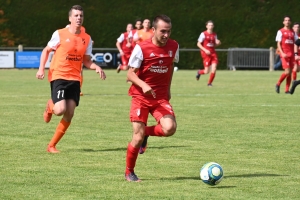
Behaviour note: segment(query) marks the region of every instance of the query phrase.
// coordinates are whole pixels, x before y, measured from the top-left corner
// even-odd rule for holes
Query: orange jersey
[[[138,43],[146,40],[152,38],[153,34],[153,30],[151,29],[150,29],[147,31],[146,31],[143,29],[139,30],[136,31],[136,32],[139,38],[139,40],[135,43]]]
[[[89,55],[89,51],[88,53],[87,50],[91,45],[91,39],[89,35],[82,31],[80,34],[74,34],[70,33],[68,29],[64,28],[56,31],[53,35],[51,39],[47,45],[56,50],[54,54],[50,65],[50,69],[48,75],[48,80],[51,81],[59,79],[81,81],[81,76],[82,64],[84,55]]]

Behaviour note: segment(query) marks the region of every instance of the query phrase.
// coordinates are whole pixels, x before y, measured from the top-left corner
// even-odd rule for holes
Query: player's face
[[[149,29],[150,27],[150,20],[149,19],[145,19],[143,22],[143,27]]]
[[[133,29],[133,28],[132,24],[128,24],[126,28],[126,31],[129,32]]]
[[[210,22],[209,23],[208,22],[206,26],[207,30],[208,30],[212,31],[214,27],[214,24]]]
[[[289,27],[291,23],[291,19],[289,17],[285,17],[283,23],[285,27]]]
[[[299,25],[297,24],[296,23],[293,27],[293,31],[296,33],[299,33]]]
[[[78,27],[80,27],[83,23],[84,18],[83,13],[83,11],[73,9],[71,13],[71,16],[69,16],[69,20],[71,24],[72,25]]]
[[[159,20],[157,23],[156,28],[153,28],[154,35],[154,39],[158,44],[160,46],[164,46],[169,38],[171,34],[171,24],[167,23],[162,20]]]
[[[141,21],[137,21],[135,25],[136,29],[139,30],[142,28],[142,22]]]

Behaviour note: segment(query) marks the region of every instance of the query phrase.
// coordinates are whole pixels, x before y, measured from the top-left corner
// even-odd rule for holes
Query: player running
[[[218,58],[215,49],[215,47],[221,44],[220,40],[217,38],[217,34],[213,32],[214,25],[213,21],[210,20],[206,22],[206,26],[207,30],[201,33],[198,39],[197,45],[200,49],[200,53],[202,57],[203,60],[204,70],[198,70],[196,77],[196,80],[199,80],[201,75],[203,74],[207,74],[211,71],[210,77],[207,84],[210,88],[212,85],[212,83],[215,77],[218,62]]]
[[[153,21],[153,30],[154,36],[150,39],[138,43],[135,47],[131,55],[129,62],[129,68],[127,76],[129,80],[133,83],[129,90],[129,94],[132,98],[130,112],[130,121],[132,122],[133,130],[133,137],[127,148],[126,161],[125,178],[127,181],[140,182],[141,180],[137,176],[134,171],[138,155],[144,136],[151,136],[166,137],[171,136],[176,132],[177,125],[174,112],[170,103],[171,95],[170,90],[174,66],[173,62],[179,62],[179,46],[176,41],[169,39],[172,27],[170,18],[165,15],[157,15]],[[152,126],[147,126],[147,121],[149,112],[156,120],[158,125]]]

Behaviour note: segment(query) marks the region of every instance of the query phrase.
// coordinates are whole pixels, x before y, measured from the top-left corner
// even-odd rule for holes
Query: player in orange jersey
[[[80,87],[80,96],[83,96],[82,90],[83,78],[83,66],[81,72]],[[82,25],[80,30],[83,32],[85,32],[85,29]],[[67,28],[71,27],[70,26],[70,24],[65,27]]]
[[[133,27],[132,28],[132,24],[127,24],[126,31],[127,32],[122,33],[118,39],[117,38],[116,46],[118,49],[121,56],[121,62],[123,63],[119,65],[117,69],[117,73],[118,73],[122,70],[128,70],[128,64],[129,58],[131,54],[132,50],[132,45],[130,40],[127,39],[129,39],[129,35]]]
[[[60,153],[56,148],[57,144],[63,136],[68,128],[74,115],[75,109],[79,104],[80,96],[80,82],[82,63],[88,68],[93,69],[100,74],[101,79],[105,80],[106,76],[103,70],[97,65],[91,61],[92,41],[90,36],[81,30],[84,17],[82,7],[78,5],[74,5],[69,11],[69,15],[70,27],[57,30],[54,32],[51,39],[43,50],[41,56],[39,69],[35,76],[39,79],[44,79],[44,74],[45,64],[51,51],[55,50],[50,66],[48,79],[50,80],[51,92],[51,99],[48,100],[44,114],[44,120],[47,124],[51,120],[52,114],[59,116],[63,116],[57,127],[53,136],[47,147],[47,151],[51,153]]]
[[[136,32],[133,36],[133,38],[134,42],[138,43],[145,40],[152,38],[153,34],[153,30],[151,29],[150,20],[148,19],[144,19],[143,24],[143,29],[136,31]]]
[[[174,62],[179,62],[179,46],[177,42],[169,38],[170,37],[172,25],[169,17],[165,15],[157,15],[153,21],[153,37],[144,41],[138,43],[135,47],[131,55],[129,62],[129,69],[127,75],[128,79],[133,83],[130,88],[128,94],[132,96],[130,112],[130,121],[132,122],[133,132],[132,139],[127,148],[126,160],[125,179],[131,182],[139,182],[141,181],[134,172],[136,162],[144,136],[149,136],[168,137],[173,135],[176,131],[177,125],[174,112],[170,103],[171,95],[171,91],[170,90],[174,67]],[[157,125],[153,126],[147,126],[148,116],[150,114],[157,120]]]
[[[218,58],[215,49],[215,47],[221,44],[220,40],[217,38],[217,34],[213,32],[214,25],[213,21],[210,20],[206,22],[206,26],[207,30],[201,33],[198,39],[197,45],[200,49],[200,52],[203,60],[204,70],[198,70],[196,77],[196,80],[200,80],[199,79],[202,74],[208,74],[211,69],[210,79],[209,77],[208,84],[207,84],[210,88],[212,85],[212,83],[215,77],[218,62]]]

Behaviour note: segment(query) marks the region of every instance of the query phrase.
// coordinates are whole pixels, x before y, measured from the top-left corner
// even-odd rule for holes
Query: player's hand
[[[145,94],[149,94],[153,96],[155,98],[156,98],[156,94],[152,88],[148,85],[147,85],[142,88],[142,89],[144,93]]]
[[[121,57],[122,55],[123,57],[124,53],[121,49],[120,54]]]
[[[206,49],[205,52],[208,56],[209,55],[211,54],[209,50]]]
[[[220,40],[216,39],[216,45],[220,45],[221,44]]]
[[[295,60],[300,60],[300,56],[296,55],[295,58]]]
[[[283,53],[280,55],[284,58],[288,57],[287,56],[287,54]]]
[[[131,47],[131,43],[128,42],[126,45],[126,47],[130,48]]]
[[[100,69],[99,65],[97,68],[96,66],[96,71],[95,69],[96,73],[99,73],[101,79],[104,80],[106,79],[106,75],[102,69],[101,67]]]
[[[39,78],[37,79],[43,80],[44,78],[44,70],[40,70],[40,68],[36,74],[36,78]]]

